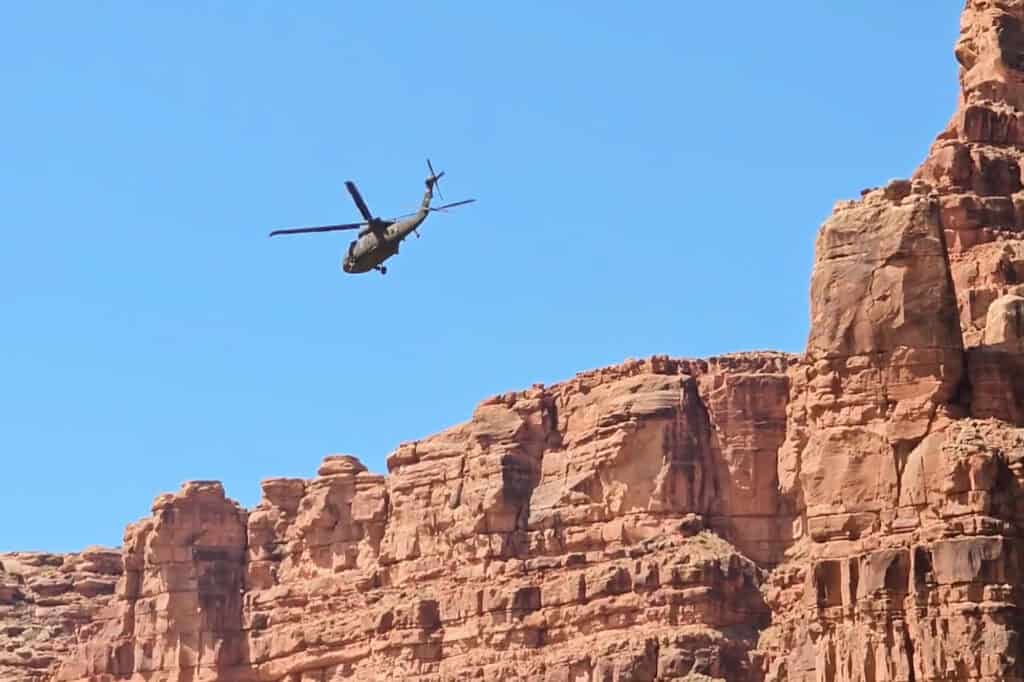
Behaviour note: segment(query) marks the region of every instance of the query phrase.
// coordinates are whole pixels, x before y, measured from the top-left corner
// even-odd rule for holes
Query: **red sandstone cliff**
[[[248,513],[227,499],[218,483],[197,482],[156,500],[153,516],[128,528],[124,546],[125,576],[118,590],[119,609],[84,631],[82,648],[63,666],[59,680],[152,679],[224,680],[659,679],[699,673],[732,679],[752,679],[759,675],[748,654],[770,617],[759,590],[766,565],[783,557],[774,455],[783,440],[790,356],[765,353],[690,362],[657,358],[580,375],[567,383],[499,396],[480,404],[469,422],[422,441],[403,445],[389,457],[389,477],[371,474],[352,456],[328,457],[313,480],[269,479],[263,486],[263,501]]]
[[[79,629],[90,623],[112,600],[118,578],[123,571],[120,551],[92,548],[79,554],[61,555],[23,552],[0,555],[0,682],[41,682],[51,678],[50,674],[61,658],[67,657],[73,650]]]
[[[811,291],[812,323],[807,352],[792,372],[786,441],[778,455],[781,494],[796,507],[793,543],[762,588],[774,622],[761,633],[758,656],[767,680],[1024,680],[1021,656],[1021,540],[1024,433],[1021,429],[1021,363],[1024,302],[1016,287],[1024,273],[1024,212],[1020,162],[1024,131],[1024,1],[969,0],[956,53],[961,65],[962,94],[956,114],[911,182],[896,182],[838,207],[819,234]]]
[[[651,359],[581,374],[565,383],[499,396],[481,403],[469,421],[425,440],[401,445],[388,459],[389,476],[372,475],[352,456],[328,457],[314,479],[269,479],[256,509],[240,509],[215,482],[194,482],[155,501],[151,516],[127,528],[121,563],[81,569],[88,557],[0,558],[0,679],[78,682],[149,681],[337,682],[343,680],[529,680],[567,682],[692,680],[855,681],[1023,680],[1022,627],[1024,424],[1024,0],[969,0],[957,49],[963,91],[957,112],[915,176],[840,204],[819,233],[811,288],[811,328],[805,355],[752,353],[702,360]],[[114,597],[88,594],[89,575],[122,571]]]

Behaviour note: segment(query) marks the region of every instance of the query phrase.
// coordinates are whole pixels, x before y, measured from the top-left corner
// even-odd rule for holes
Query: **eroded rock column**
[[[1021,188],[1015,127],[1024,83],[1017,75],[1024,3],[972,1],[967,5],[958,52],[963,90],[960,109],[913,181],[896,181],[853,202],[840,204],[819,234],[812,284],[812,323],[806,358],[794,369],[786,443],[780,455],[780,483],[799,513],[786,561],[773,571],[764,589],[774,622],[760,637],[766,680],[884,681],[1019,680],[1024,674],[1020,657],[1020,464],[1020,350],[1016,286],[1019,238],[1014,200]]]
[[[97,624],[95,633],[63,667],[57,680],[125,679],[136,680],[160,679],[169,682],[194,682],[238,679],[247,657],[242,636],[242,600],[246,538],[246,513],[235,503],[227,499],[220,483],[197,481],[184,484],[179,493],[162,495],[154,501],[152,516],[128,527],[123,548],[124,574],[117,588],[115,607],[104,623]]]

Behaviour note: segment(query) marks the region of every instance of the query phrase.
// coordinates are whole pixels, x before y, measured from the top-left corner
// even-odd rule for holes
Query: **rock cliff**
[[[121,554],[118,550],[91,548],[79,554],[63,555],[23,552],[0,555],[0,682],[41,682],[48,680],[60,659],[69,655],[74,648],[77,633],[82,632],[112,600],[123,565]]]
[[[766,566],[783,559],[785,515],[776,480],[776,453],[784,438],[791,356],[763,352],[691,362],[658,357],[580,375],[567,383],[498,396],[479,405],[469,422],[422,441],[402,445],[388,458],[389,476],[371,475],[354,456],[328,456],[313,479],[265,480],[261,504],[247,512],[228,500],[217,482],[189,482],[178,494],[158,497],[151,516],[126,531],[117,610],[95,620],[76,655],[67,659],[57,679],[94,681],[111,679],[230,680],[666,679],[694,674],[739,680],[757,678],[749,653],[771,617],[760,592]]]
[[[1021,339],[1019,276],[1024,274],[1024,206],[1020,163],[1024,126],[1024,1],[969,0],[956,50],[962,91],[957,112],[911,181],[897,181],[838,207],[819,233],[811,290],[811,328],[807,351],[792,371],[786,440],[778,454],[780,493],[795,506],[793,542],[761,588],[773,620],[761,634],[757,656],[767,680],[910,680],[1023,680],[1020,585],[1022,500]]]
[[[150,516],[128,527],[120,554],[0,555],[0,679],[76,682],[338,682],[348,680],[619,682],[671,680],[909,682],[1024,680],[1021,529],[1024,522],[1024,79],[1024,0],[969,0],[956,50],[962,92],[956,113],[915,175],[839,204],[819,233],[811,285],[811,327],[805,354],[747,353],[696,361],[657,357],[581,374],[566,382],[498,396],[482,402],[467,422],[424,440],[401,445],[388,459],[388,476],[372,475],[354,456],[328,456],[313,479],[266,479],[260,505],[245,511],[215,482],[192,482],[156,500]]]

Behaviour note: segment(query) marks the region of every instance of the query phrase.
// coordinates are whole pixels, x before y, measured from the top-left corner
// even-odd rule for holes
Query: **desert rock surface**
[[[113,600],[117,583],[123,571],[121,551],[96,547],[77,554],[62,555],[33,552],[0,553],[0,679],[4,682],[42,682],[51,678],[51,673],[61,659],[72,652],[79,632],[84,634],[88,625],[94,621]]]

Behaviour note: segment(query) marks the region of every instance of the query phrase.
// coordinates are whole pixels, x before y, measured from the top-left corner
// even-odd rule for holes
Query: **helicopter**
[[[399,252],[399,244],[413,232],[419,238],[418,228],[431,212],[443,212],[448,209],[476,202],[473,198],[435,207],[430,206],[435,188],[442,199],[438,185],[445,172],[436,173],[429,159],[426,160],[430,176],[425,180],[426,188],[420,207],[416,212],[390,219],[382,219],[372,215],[354,182],[346,180],[345,185],[364,221],[355,223],[314,227],[284,229],[272,231],[269,236],[351,230],[360,229],[356,239],[351,242],[341,264],[342,271],[349,274],[358,274],[376,270],[383,275],[387,273],[387,267],[383,265],[384,261]]]

